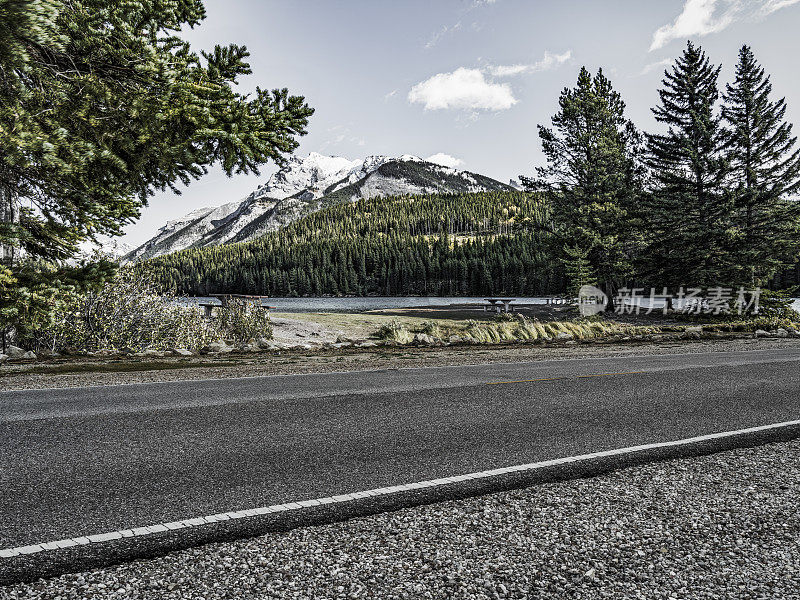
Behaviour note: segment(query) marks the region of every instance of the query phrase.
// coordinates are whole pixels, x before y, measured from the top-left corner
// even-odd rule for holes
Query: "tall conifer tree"
[[[72,271],[61,263],[76,253],[80,241],[101,234],[117,235],[124,225],[136,219],[153,191],[187,183],[203,175],[211,164],[220,164],[227,174],[252,172],[268,161],[282,162],[284,154],[294,150],[312,112],[302,97],[290,96],[286,90],[257,90],[251,95],[241,95],[235,88],[239,77],[251,73],[244,46],[217,46],[210,52],[196,53],[179,35],[182,28],[198,25],[206,15],[201,0],[135,0],[124,2],[101,0],[0,0],[0,279],[0,325],[32,323],[31,315],[45,313],[63,291],[89,276],[108,274],[108,268]]]
[[[641,188],[642,176],[640,159],[641,137],[631,121],[626,118],[624,101],[600,69],[594,77],[584,66],[579,73],[576,88],[563,90],[559,99],[559,111],[552,119],[552,128],[539,126],[539,134],[548,165],[538,169],[538,179],[520,177],[527,188],[545,192],[552,210],[554,228],[568,277],[575,272],[574,264],[577,256],[582,260],[579,273],[592,272],[610,297],[631,273],[630,255],[632,230],[629,215]]]
[[[745,45],[740,50],[734,83],[727,85],[722,113],[729,130],[726,152],[731,167],[730,180],[735,202],[733,222],[737,236],[732,249],[739,267],[738,283],[753,285],[764,285],[773,277],[779,268],[793,264],[800,252],[800,205],[793,197],[800,187],[800,149],[795,149],[796,138],[792,133],[792,125],[785,121],[786,106],[785,99],[771,100],[772,85],[764,70],[757,62],[751,49]]]
[[[724,136],[720,117],[714,111],[719,95],[717,84],[720,68],[711,64],[703,50],[690,43],[671,69],[666,71],[659,93],[661,104],[652,110],[657,121],[667,126],[667,133],[648,135],[648,161],[653,180],[653,187],[642,206],[649,237],[642,268],[654,284],[675,287],[682,285],[701,286],[725,282],[730,277],[728,256],[730,201],[725,191],[726,164],[722,154]]]

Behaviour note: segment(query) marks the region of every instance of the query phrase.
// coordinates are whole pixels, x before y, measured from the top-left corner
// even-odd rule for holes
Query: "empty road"
[[[566,456],[797,419],[800,415],[800,348],[763,351],[564,360],[529,363],[214,380],[0,393],[0,549],[284,502],[308,499]]]

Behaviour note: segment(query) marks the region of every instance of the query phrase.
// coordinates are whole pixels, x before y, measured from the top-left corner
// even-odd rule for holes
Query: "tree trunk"
[[[5,266],[12,266],[19,254],[19,247],[17,234],[13,229],[13,225],[19,223],[19,204],[18,199],[14,191],[8,186],[0,183],[0,224],[2,224],[4,231],[0,231],[0,259]]]

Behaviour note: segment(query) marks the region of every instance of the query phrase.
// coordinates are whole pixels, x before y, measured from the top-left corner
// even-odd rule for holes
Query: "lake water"
[[[446,307],[452,305],[474,304],[479,305],[485,304],[484,297],[324,297],[286,298],[272,297],[263,300],[262,303],[271,307],[277,312],[362,312],[372,310],[424,307]],[[515,297],[516,304],[545,304],[547,299],[543,297]],[[219,300],[215,298],[194,298],[182,298],[181,302],[192,303],[208,302],[218,304]]]
[[[481,305],[485,304],[484,297],[319,297],[297,298],[275,298],[263,299],[263,304],[273,307],[276,312],[362,312],[372,310],[424,307],[446,307],[452,305],[474,304]],[[516,297],[516,304],[545,304],[548,299],[544,297]],[[182,298],[180,302],[195,304],[202,302],[220,303],[218,299],[207,297],[194,297],[190,298]],[[800,297],[793,302],[793,308],[800,313]],[[641,305],[646,306],[647,300]]]

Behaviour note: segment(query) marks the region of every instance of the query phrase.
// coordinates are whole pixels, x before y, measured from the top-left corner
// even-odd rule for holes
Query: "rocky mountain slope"
[[[271,176],[268,181],[243,200],[191,212],[183,218],[168,222],[153,238],[124,256],[125,262],[142,260],[188,248],[248,241],[296,220],[306,214],[333,204],[367,198],[407,194],[452,193],[510,190],[511,186],[481,175],[443,166],[409,155],[397,157],[375,156],[353,161],[340,157],[332,157],[311,153],[305,158],[291,157],[286,166]]]

